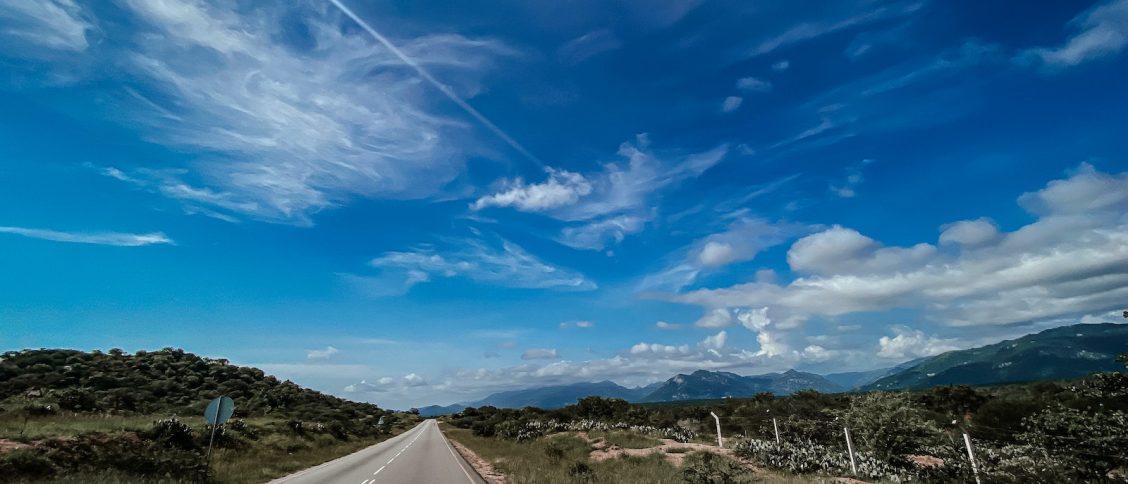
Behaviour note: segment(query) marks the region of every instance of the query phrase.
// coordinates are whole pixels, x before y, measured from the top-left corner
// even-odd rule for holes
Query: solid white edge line
[[[472,478],[468,472],[462,464],[462,459],[455,452],[452,447],[450,443],[443,434],[439,431],[440,436],[450,452],[456,463],[466,476],[469,482],[473,484],[476,484],[476,481]],[[437,426],[436,427],[436,431],[438,431]]]

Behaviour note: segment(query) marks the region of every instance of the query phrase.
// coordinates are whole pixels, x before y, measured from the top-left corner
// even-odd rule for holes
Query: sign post
[[[233,414],[234,410],[234,402],[230,397],[222,396],[211,401],[206,408],[204,415],[207,422],[212,426],[208,449],[205,462],[205,471],[210,465],[210,459],[216,431],[218,427],[228,421]]]

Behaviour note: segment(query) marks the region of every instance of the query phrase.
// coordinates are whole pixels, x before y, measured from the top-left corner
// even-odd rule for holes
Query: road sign
[[[211,401],[205,410],[204,416],[208,424],[213,425],[221,425],[231,418],[234,411],[234,402],[230,397],[222,396]]]

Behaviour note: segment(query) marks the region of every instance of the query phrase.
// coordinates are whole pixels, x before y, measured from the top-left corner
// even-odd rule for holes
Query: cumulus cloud
[[[1022,63],[1033,63],[1050,70],[1057,70],[1081,64],[1088,61],[1112,57],[1120,53],[1128,42],[1128,0],[1108,0],[1090,9],[1071,20],[1068,25],[1073,34],[1060,46],[1028,49],[1020,53],[1016,60]]]
[[[14,234],[26,237],[59,242],[128,247],[134,247],[152,245],[175,245],[173,240],[163,233],[159,232],[144,234],[121,233],[113,232],[65,232],[52,230],[18,227],[0,226],[0,233]]]
[[[728,96],[722,101],[721,108],[722,112],[731,112],[737,110],[741,106],[743,102],[743,98],[738,96]]]
[[[927,241],[909,247],[888,247],[851,229],[835,226],[794,242],[786,258],[797,277],[785,285],[760,280],[722,288],[702,289],[669,296],[672,300],[701,305],[711,314],[721,314],[733,308],[770,307],[776,318],[796,324],[809,317],[885,311],[899,308],[920,310],[925,318],[952,326],[1017,324],[1082,315],[1109,309],[1128,298],[1128,173],[1107,174],[1085,164],[1064,179],[1052,181],[1043,189],[1019,196],[1019,204],[1037,216],[1037,220],[1013,231],[999,234],[991,240],[948,231],[947,241],[981,242],[957,251],[940,251]]]
[[[556,349],[542,348],[533,348],[525,351],[521,356],[521,360],[551,359],[555,359],[558,357],[558,353]]]
[[[328,346],[324,349],[320,350],[307,350],[307,359],[312,360],[319,360],[324,361],[328,360],[333,356],[339,353],[338,349],[332,346]]]
[[[628,352],[633,355],[650,355],[667,356],[686,355],[690,354],[690,349],[689,345],[682,345],[678,346],[672,345],[666,345],[651,343],[646,343],[642,342],[632,346]]]
[[[722,330],[716,334],[705,338],[699,343],[700,347],[707,350],[719,350],[724,347],[728,336],[726,331]]]
[[[726,308],[717,308],[706,312],[702,317],[695,322],[695,326],[706,328],[717,328],[729,326],[734,323],[732,312]]]
[[[418,387],[425,386],[428,384],[425,378],[415,373],[410,373],[406,375],[402,379],[404,386],[409,387]]]
[[[966,247],[975,247],[994,242],[1000,235],[998,228],[990,219],[984,218],[973,220],[964,220],[941,226],[940,244],[956,244]]]
[[[96,10],[114,21],[102,21],[68,1],[6,2],[0,8],[0,21],[23,26],[8,32],[4,50],[18,52],[49,43],[59,49],[82,49],[81,61],[99,66],[82,73],[91,86],[129,77],[130,88],[104,94],[117,107],[112,114],[129,127],[143,130],[147,140],[205,155],[160,176],[144,176],[145,167],[120,168],[122,174],[146,183],[148,188],[198,211],[207,209],[224,215],[309,226],[311,214],[361,197],[403,199],[435,196],[463,170],[465,157],[485,152],[487,148],[474,140],[466,120],[437,115],[435,105],[445,94],[453,98],[470,97],[481,90],[481,77],[514,51],[497,40],[442,33],[396,39],[398,49],[389,50],[358,29],[342,29],[342,13],[324,4],[132,0],[112,3]],[[79,62],[68,56],[36,67],[46,71],[71,72]],[[403,58],[445,80],[439,90],[419,81],[419,75]],[[307,43],[295,44],[282,30],[297,21],[308,36]],[[85,42],[96,22],[103,43]]]
[[[464,238],[450,241],[451,250],[440,251],[432,247],[422,247],[408,251],[388,252],[370,261],[370,266],[401,275],[411,284],[425,282],[435,277],[464,277],[475,281],[503,286],[526,288],[546,288],[568,290],[592,290],[597,286],[579,273],[550,264],[529,253],[519,246],[505,239]]]
[[[877,354],[881,358],[901,359],[931,356],[961,348],[956,339],[943,339],[927,335],[921,331],[905,328],[896,328],[894,337],[883,336],[879,340],[879,350]]]

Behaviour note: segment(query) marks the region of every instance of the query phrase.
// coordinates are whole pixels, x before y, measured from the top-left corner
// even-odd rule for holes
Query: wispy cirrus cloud
[[[565,43],[557,51],[557,55],[561,62],[570,65],[578,64],[590,58],[602,53],[617,49],[623,44],[609,29],[601,29],[584,34]]]
[[[0,21],[4,26],[0,31],[0,38],[18,44],[29,44],[29,48],[23,49],[18,55],[27,56],[42,56],[53,51],[80,52],[88,48],[87,32],[95,29],[94,25],[87,19],[82,7],[70,0],[45,0],[32,2],[14,1],[7,1],[0,5]]]
[[[628,235],[641,231],[653,216],[654,194],[701,174],[721,161],[729,151],[728,144],[723,144],[706,151],[686,155],[657,153],[652,149],[649,135],[639,134],[635,140],[622,143],[617,153],[623,159],[621,163],[606,163],[600,171],[584,174],[549,168],[547,180],[539,183],[527,183],[521,178],[500,180],[493,193],[479,197],[469,208],[478,211],[493,207],[510,208],[525,212],[539,213],[572,224],[562,229],[559,242],[575,248],[600,250],[609,245],[620,242]]]
[[[14,234],[26,237],[59,242],[128,247],[135,247],[151,245],[175,245],[174,241],[163,233],[159,232],[142,234],[111,232],[67,232],[44,229],[4,226],[0,226],[0,233]]]
[[[91,84],[103,77],[128,80],[128,85],[104,94],[116,103],[115,117],[139,129],[147,140],[197,153],[197,157],[178,169],[161,168],[162,176],[140,176],[147,166],[118,166],[116,172],[168,197],[229,216],[309,226],[312,214],[361,197],[403,199],[433,196],[463,171],[465,156],[485,150],[465,120],[436,114],[446,97],[462,100],[480,91],[481,78],[500,59],[516,52],[498,40],[436,33],[378,43],[365,32],[340,28],[346,21],[340,11],[324,4],[237,4],[197,0],[171,3],[153,0],[130,0],[98,10],[100,14],[126,16],[131,22],[98,22],[91,11],[67,2],[11,2],[0,7],[0,18],[23,18],[29,27],[9,32],[3,52],[20,52],[32,46],[82,52],[82,58],[103,67],[82,73]],[[53,58],[38,69],[70,72],[77,61]],[[105,42],[85,43],[82,36],[95,21],[104,31]],[[294,20],[309,37],[300,43],[282,29]],[[421,71],[447,80],[434,86],[417,82]],[[31,27],[52,24],[55,31]],[[39,32],[40,37],[10,32]]]
[[[1113,57],[1121,52],[1128,43],[1128,0],[1108,0],[1088,10],[1071,20],[1068,25],[1074,33],[1059,46],[1034,48],[1021,51],[1015,60],[1021,63],[1038,65],[1050,71],[1055,71],[1094,60]]]
[[[508,287],[553,289],[582,291],[595,289],[597,285],[579,273],[550,264],[531,254],[513,242],[498,237],[488,238],[465,238],[448,240],[443,249],[432,246],[422,246],[411,250],[388,252],[370,261],[371,267],[401,275],[407,287],[439,277],[464,277],[474,281]]]

